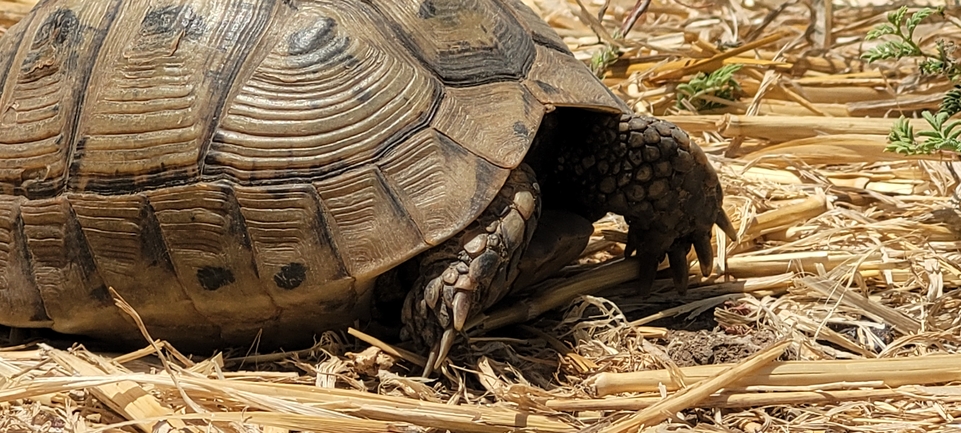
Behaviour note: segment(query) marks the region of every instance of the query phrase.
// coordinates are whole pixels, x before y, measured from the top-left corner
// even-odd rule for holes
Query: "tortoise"
[[[40,328],[120,342],[140,339],[136,325],[115,307],[111,288],[136,309],[152,336],[192,347],[244,344],[259,336],[264,344],[308,340],[316,333],[382,317],[400,317],[404,337],[431,351],[431,365],[439,364],[467,320],[516,289],[561,267],[584,248],[592,222],[610,211],[624,216],[629,225],[626,256],[638,256],[642,287],[649,287],[665,254],[679,288],[686,287],[691,245],[708,275],[713,257],[710,242],[714,224],[730,231],[717,175],[700,148],[673,124],[636,114],[581,63],[552,29],[519,0],[148,0],[44,0],[0,40],[0,324],[15,328]]]

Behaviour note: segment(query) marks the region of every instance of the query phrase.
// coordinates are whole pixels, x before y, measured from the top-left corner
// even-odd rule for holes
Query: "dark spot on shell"
[[[418,12],[418,17],[422,19],[428,19],[432,18],[437,15],[437,10],[433,0],[424,0],[420,5]]]
[[[540,81],[535,80],[534,83],[542,90],[546,93],[549,94],[555,94],[559,92],[559,89],[558,89],[554,86],[548,83]]]
[[[522,121],[518,121],[514,123],[513,128],[514,133],[517,135],[525,138],[529,136],[530,132],[526,125]]]
[[[290,290],[294,289],[300,286],[306,279],[307,267],[301,263],[291,263],[280,268],[282,269],[274,275],[273,279],[276,285],[281,289]]]
[[[31,49],[38,49],[43,46],[48,45],[60,46],[64,44],[68,41],[72,43],[79,40],[81,31],[79,20],[75,13],[69,9],[61,8],[49,15],[37,31]]]
[[[337,23],[333,18],[326,17],[321,19],[304,29],[293,33],[288,38],[288,54],[297,56],[312,53],[321,49],[330,44],[331,40],[336,34]]]
[[[235,280],[233,273],[228,269],[220,267],[205,266],[197,270],[197,279],[201,286],[204,290],[213,291],[217,290],[227,285],[232,284]]]
[[[152,8],[146,14],[141,24],[140,34],[144,36],[164,35],[173,36],[181,32],[189,39],[194,39],[202,35],[205,30],[205,25],[202,18],[197,15],[193,8],[186,6],[172,6],[167,6]]]
[[[163,237],[161,228],[152,206],[149,201],[145,201],[141,206],[140,210],[141,232],[140,236],[141,248],[141,254],[147,263],[147,266],[156,267],[160,267],[167,270],[172,274],[174,270],[166,244]]]
[[[90,294],[94,299],[98,301],[103,305],[109,304],[113,303],[113,298],[108,289],[106,285],[102,284],[91,290]]]

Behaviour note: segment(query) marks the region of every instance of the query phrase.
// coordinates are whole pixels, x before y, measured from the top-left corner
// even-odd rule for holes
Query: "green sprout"
[[[952,81],[961,80],[961,61],[954,58],[955,47],[940,40],[936,42],[936,53],[925,52],[914,39],[914,32],[920,23],[933,14],[944,15],[944,8],[923,8],[908,16],[908,8],[903,6],[887,15],[888,23],[877,26],[867,34],[865,40],[875,40],[885,36],[894,36],[894,40],[889,40],[865,52],[861,57],[868,62],[893,59],[897,60],[908,57],[920,57],[919,69],[923,75],[941,75]],[[947,92],[937,113],[922,111],[922,116],[932,129],[915,133],[910,123],[902,116],[891,130],[888,137],[889,144],[886,150],[908,155],[928,154],[943,150],[951,150],[961,152],[961,142],[957,139],[961,133],[961,121],[947,121],[950,117],[961,111],[961,86],[957,86],[952,90]]]
[[[741,91],[741,87],[733,78],[734,74],[743,67],[739,64],[728,64],[709,74],[700,73],[695,76],[687,83],[677,84],[677,108],[683,108],[685,101],[698,111],[724,107],[723,103],[717,102],[718,99],[733,101],[737,98]],[[713,98],[704,98],[708,96]]]
[[[931,129],[915,133],[911,125],[905,117],[900,118],[890,132],[888,138],[889,144],[886,150],[908,155],[929,154],[942,150],[961,151],[961,142],[958,138],[961,133],[961,121],[957,120],[948,122],[949,115],[945,112],[932,113],[928,111],[923,111],[922,116],[931,127]],[[919,141],[915,135],[925,137],[925,141]]]
[[[604,47],[593,54],[590,63],[590,69],[598,78],[603,78],[604,72],[615,62],[619,59],[620,54],[616,48],[606,44]]]

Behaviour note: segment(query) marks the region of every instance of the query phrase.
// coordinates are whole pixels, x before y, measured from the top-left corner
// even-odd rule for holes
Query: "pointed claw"
[[[694,240],[693,244],[700,266],[701,273],[705,277],[709,276],[712,272],[714,259],[714,251],[711,242],[710,233],[706,236],[694,236]]]
[[[458,291],[454,296],[452,304],[453,314],[453,325],[455,330],[460,331],[462,330],[468,316],[470,309],[470,295],[464,291]]]
[[[439,349],[436,360],[433,365],[433,369],[439,369],[444,360],[446,359],[453,344],[455,333],[454,329],[448,328],[445,331],[439,343]]]
[[[630,257],[637,251],[636,244],[630,237],[630,234],[629,236],[625,246],[624,255],[625,259]]]
[[[726,213],[723,209],[720,209],[716,218],[715,223],[732,241],[737,242],[738,237],[737,232]]]
[[[651,292],[651,289],[656,278],[659,262],[659,260],[655,257],[647,256],[639,258],[640,274],[639,272],[640,293],[647,294]]]
[[[679,247],[671,248],[668,252],[668,256],[672,275],[675,287],[677,291],[680,295],[684,295],[688,286],[689,272],[689,264],[687,258],[687,251],[690,247],[685,248]]]
[[[429,352],[428,358],[426,362],[422,377],[429,377],[432,373],[434,369],[434,366],[438,358],[439,348],[439,343],[435,343],[431,350]]]

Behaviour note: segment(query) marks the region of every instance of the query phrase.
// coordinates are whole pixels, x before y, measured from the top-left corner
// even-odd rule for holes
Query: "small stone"
[[[645,145],[645,139],[644,134],[640,132],[632,131],[629,136],[628,143],[631,148],[639,148]]]
[[[629,123],[623,121],[618,123],[618,132],[626,132],[630,130]]]
[[[630,171],[625,170],[617,176],[617,184],[618,188],[621,188],[628,184],[632,181],[633,175]]]
[[[468,272],[469,268],[467,264],[463,262],[457,262],[455,266],[456,271],[460,274],[465,274]]]
[[[631,150],[627,156],[629,161],[633,167],[636,167],[643,163],[643,152],[640,150]]]

